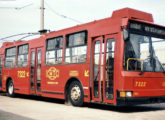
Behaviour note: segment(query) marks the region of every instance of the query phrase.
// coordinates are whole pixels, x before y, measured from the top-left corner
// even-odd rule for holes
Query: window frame
[[[46,42],[45,56],[45,65],[47,66],[60,65],[61,65],[63,61],[63,57],[64,43],[64,39],[63,35],[58,36],[49,38],[47,38],[45,42]],[[46,55],[48,51],[57,51],[58,50],[62,50],[62,59],[61,63],[53,64],[47,64],[47,56]],[[53,49],[48,50],[48,40],[55,39],[56,38],[62,38],[62,49],[61,47]]]
[[[76,32],[68,34],[67,34],[65,38],[66,38],[65,48],[76,47],[82,46],[86,44],[87,44],[88,35],[88,31],[87,30],[83,30],[83,31]],[[84,32],[85,34],[85,44],[78,45],[72,46],[67,45],[69,44],[69,36],[72,35],[80,33],[81,33]]]
[[[4,64],[4,68],[10,69],[11,68],[15,68],[16,62],[17,51],[17,47],[15,46],[7,48],[5,50],[5,57]],[[13,59],[15,59],[14,66],[12,67],[7,67],[6,64],[6,58],[9,57],[14,57],[12,56],[16,57]],[[9,49],[13,49],[11,48],[15,48],[15,55],[9,56],[7,56],[7,50]]]
[[[16,66],[18,68],[25,68],[29,66],[29,61],[28,63],[29,57],[29,44],[27,42],[26,44],[22,44],[17,46],[17,53]],[[28,57],[27,61],[27,65],[25,66],[18,66],[18,57],[19,55],[27,55]],[[26,53],[22,54],[19,54],[19,47],[24,46],[24,45],[28,45],[28,52],[25,54]]]
[[[65,39],[65,48],[64,61],[65,64],[81,64],[86,63],[87,58],[88,44],[88,31],[87,30],[83,30],[81,31],[75,32],[68,34],[66,34]],[[86,57],[84,62],[78,62],[74,63],[72,62],[70,63],[66,62],[66,49],[68,48],[72,48],[84,46],[86,45],[87,49],[86,47],[87,51],[86,49]],[[69,45],[69,36],[72,35],[80,33],[84,33],[83,32],[85,33],[85,44],[70,46]]]

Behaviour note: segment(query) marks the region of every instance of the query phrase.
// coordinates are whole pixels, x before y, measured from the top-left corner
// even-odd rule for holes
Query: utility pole
[[[45,10],[44,5],[44,0],[41,0],[40,14],[40,29],[41,31],[44,30],[44,8]]]
[[[46,28],[45,30],[44,27],[44,12],[45,8],[44,7],[44,0],[41,0],[40,14],[40,32],[39,30],[40,34],[43,34],[47,32]]]

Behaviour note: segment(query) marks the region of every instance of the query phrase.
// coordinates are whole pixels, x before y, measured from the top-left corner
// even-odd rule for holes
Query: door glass
[[[0,57],[0,87],[2,87],[2,57]]]
[[[105,69],[105,93],[106,99],[113,99],[113,82],[114,76],[113,78],[114,70],[114,61],[115,45],[115,40],[113,39],[107,39],[106,44],[106,54]]]
[[[34,91],[34,69],[35,65],[34,67],[35,63],[35,52],[33,50],[31,53],[31,91]]]
[[[94,63],[93,72],[93,83],[94,85],[93,87],[94,91],[93,89],[94,94],[93,92],[94,96],[95,97],[99,97],[99,76],[100,72],[99,74],[99,68],[100,54],[100,41],[96,41],[95,43],[94,52],[94,58],[93,65]]]
[[[37,91],[40,91],[41,83],[41,50],[38,50],[37,61]]]

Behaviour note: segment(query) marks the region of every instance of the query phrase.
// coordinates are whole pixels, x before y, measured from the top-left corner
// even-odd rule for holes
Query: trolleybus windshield
[[[147,25],[138,23],[130,23],[129,28],[129,36],[127,40],[125,42],[124,62],[124,66],[126,70],[135,71],[154,72],[164,72],[165,70],[165,56],[164,52],[165,48],[165,29],[160,27],[152,26]]]

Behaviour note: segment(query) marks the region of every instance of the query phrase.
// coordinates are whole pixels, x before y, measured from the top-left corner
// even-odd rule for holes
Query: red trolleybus
[[[127,8],[125,8],[120,10],[114,11],[111,17],[66,29],[45,34],[42,37],[28,41],[5,42],[0,49],[0,87],[2,91],[7,92],[9,96],[13,97],[15,93],[30,95],[37,95],[47,97],[63,99],[70,102],[75,106],[80,106],[85,102],[94,102],[115,105],[124,105],[165,102],[165,56],[164,52],[165,44],[165,27],[154,24],[152,15],[147,13]]]

